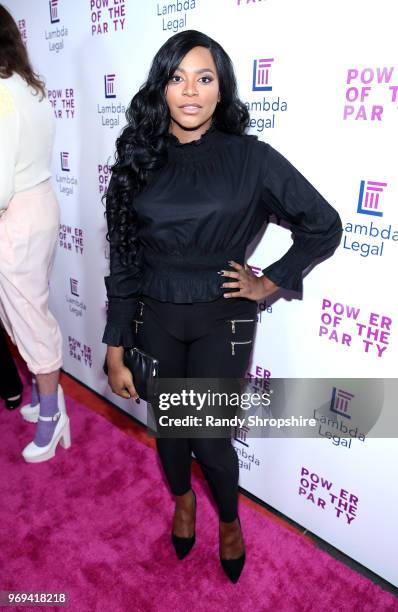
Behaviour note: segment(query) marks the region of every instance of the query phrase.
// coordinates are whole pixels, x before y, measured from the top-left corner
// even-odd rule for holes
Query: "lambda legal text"
[[[366,225],[347,223],[344,229],[345,232],[343,244],[343,248],[358,252],[362,257],[366,257],[370,255],[383,256],[384,242],[389,241],[398,242],[398,230],[393,230],[391,224],[383,227],[377,225],[370,221],[370,225]],[[374,242],[364,241],[354,241],[346,234],[352,234],[374,238],[378,238],[380,240]]]

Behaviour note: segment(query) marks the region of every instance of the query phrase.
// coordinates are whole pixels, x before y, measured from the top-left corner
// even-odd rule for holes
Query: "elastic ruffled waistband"
[[[227,262],[231,260],[244,265],[246,251],[241,248],[221,252],[203,253],[191,253],[183,255],[174,253],[159,253],[148,250],[144,250],[144,269],[142,293],[159,300],[177,303],[187,303],[213,301],[224,294],[228,289],[220,287],[226,278],[216,273],[221,269],[234,270]]]
[[[235,251],[231,249],[225,252],[202,253],[198,254],[192,253],[182,255],[180,254],[158,253],[145,251],[144,258],[146,265],[150,268],[166,272],[168,276],[171,271],[175,272],[179,270],[186,272],[190,271],[193,273],[201,271],[205,272],[209,270],[217,270],[221,268],[231,268],[227,261],[232,260],[243,265],[245,257],[245,251]]]
[[[212,301],[223,295],[226,290],[221,287],[222,281],[222,277],[214,271],[208,271],[206,276],[193,273],[183,273],[177,276],[173,275],[164,275],[155,270],[147,269],[145,272],[141,293],[162,301],[178,303],[187,303]]]

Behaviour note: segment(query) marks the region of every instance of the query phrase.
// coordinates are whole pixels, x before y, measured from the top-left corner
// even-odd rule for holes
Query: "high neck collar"
[[[168,132],[167,137],[169,157],[173,158],[177,158],[181,161],[201,158],[205,157],[213,150],[217,147],[222,138],[222,132],[215,127],[213,122],[208,129],[198,139],[185,143],[180,142],[176,136],[172,133]]]
[[[180,142],[176,136],[172,132],[168,132],[168,138],[171,145],[178,147],[197,146],[201,145],[204,141],[208,140],[210,135],[215,132],[215,127],[213,122],[208,129],[201,135],[199,139],[193,140],[189,142],[185,143]]]

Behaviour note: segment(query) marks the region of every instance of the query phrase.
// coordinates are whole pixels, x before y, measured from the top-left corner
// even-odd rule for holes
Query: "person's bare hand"
[[[235,261],[229,261],[230,265],[235,269],[234,271],[226,270],[222,270],[223,275],[226,280],[221,286],[225,288],[236,288],[240,289],[231,293],[224,293],[224,297],[228,298],[239,297],[244,297],[257,301],[267,297],[279,289],[279,286],[264,275],[257,277],[247,265],[243,266]],[[230,281],[225,277],[230,277]]]
[[[114,393],[123,398],[132,398],[137,400],[139,396],[135,388],[131,371],[123,364],[122,354],[123,350],[118,347],[108,347],[107,355],[108,377],[108,383]]]

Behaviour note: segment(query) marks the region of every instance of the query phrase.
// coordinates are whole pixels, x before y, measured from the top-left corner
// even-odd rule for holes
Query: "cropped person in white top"
[[[17,25],[9,12],[0,4],[0,319],[33,375],[31,403],[21,409],[22,417],[31,422],[37,422],[35,437],[21,452],[28,463],[44,461],[54,456],[58,440],[66,448],[70,446],[70,428],[62,389],[59,383],[59,375],[62,364],[62,338],[59,326],[48,307],[49,279],[56,248],[60,214],[59,205],[49,179],[55,124],[52,108],[46,96],[44,84],[33,71]]]

